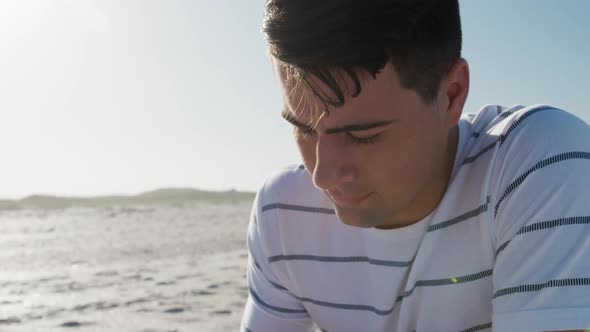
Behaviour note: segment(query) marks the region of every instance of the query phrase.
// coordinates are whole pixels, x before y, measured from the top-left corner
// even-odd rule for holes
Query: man
[[[590,127],[572,115],[551,106],[486,106],[476,115],[460,116],[469,91],[469,67],[461,55],[461,25],[457,0],[267,0],[264,29],[277,76],[284,92],[283,117],[292,124],[304,165],[280,171],[266,182],[256,197],[248,233],[249,262],[247,275],[250,293],[242,321],[242,331],[451,331],[521,331],[582,330],[590,327]]]

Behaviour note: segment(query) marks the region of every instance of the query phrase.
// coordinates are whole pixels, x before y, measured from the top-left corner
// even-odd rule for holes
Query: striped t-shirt
[[[437,208],[423,220],[403,228],[387,230],[347,226],[338,219],[328,198],[314,186],[308,172],[301,166],[282,171],[268,180],[258,193],[252,212],[247,241],[250,254],[248,268],[249,295],[242,322],[242,331],[265,332],[331,331],[528,331],[585,329],[590,327],[590,127],[573,115],[549,106],[519,107],[486,106],[477,114],[464,115],[459,122],[460,137],[451,179],[444,197]]]

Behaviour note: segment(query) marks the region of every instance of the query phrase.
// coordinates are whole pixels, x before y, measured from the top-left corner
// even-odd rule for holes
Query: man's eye
[[[347,131],[346,135],[347,137],[352,143],[361,145],[368,144],[374,144],[378,139],[380,134],[376,134],[368,137],[359,137],[354,135]]]

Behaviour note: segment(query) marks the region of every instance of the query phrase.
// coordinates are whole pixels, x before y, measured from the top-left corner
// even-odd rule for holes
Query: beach
[[[187,205],[83,208],[0,210],[0,331],[126,331],[149,332],[180,331],[237,331],[247,295],[245,272],[247,257],[245,242],[250,206],[249,202],[217,204],[208,203]]]

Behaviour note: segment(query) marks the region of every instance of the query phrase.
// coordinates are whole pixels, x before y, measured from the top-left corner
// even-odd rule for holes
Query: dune
[[[8,200],[0,200],[0,209],[14,209],[18,208],[18,204],[16,202]]]
[[[98,207],[121,206],[137,206],[154,205],[158,206],[167,205],[181,206],[201,203],[224,204],[236,204],[253,201],[255,194],[250,192],[242,192],[234,190],[222,191],[208,191],[189,188],[163,188],[145,192],[135,195],[116,195],[89,197],[70,197],[46,195],[31,195],[19,200],[0,200],[0,209],[49,209],[75,207]]]

